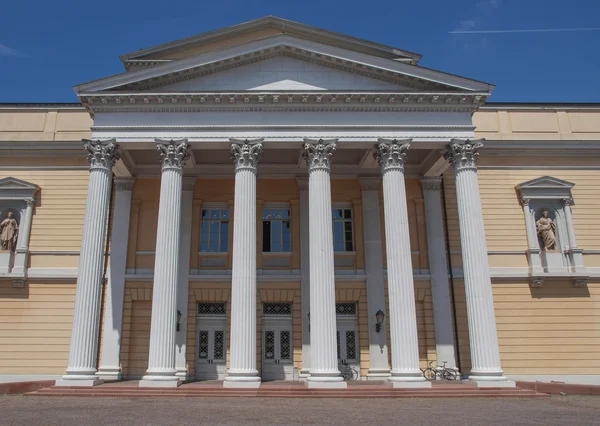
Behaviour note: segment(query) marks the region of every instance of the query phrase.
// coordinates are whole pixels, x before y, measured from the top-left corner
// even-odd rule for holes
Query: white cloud
[[[0,44],[0,56],[22,56],[22,53],[15,49],[9,47],[3,44]]]
[[[471,16],[461,20],[457,26],[450,32],[457,41],[463,42],[463,49],[468,50],[472,50],[478,48],[484,49],[488,47],[488,41],[485,37],[477,40],[473,40],[472,37],[466,39],[460,36],[461,33],[472,33],[482,25],[502,4],[502,0],[480,0],[475,5],[475,9],[471,15]]]

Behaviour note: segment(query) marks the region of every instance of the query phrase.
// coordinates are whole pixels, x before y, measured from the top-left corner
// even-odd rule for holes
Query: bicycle
[[[434,380],[438,377],[445,380],[457,380],[459,374],[457,370],[450,368],[446,367],[447,361],[443,361],[443,365],[439,366],[433,366],[434,361],[431,361],[428,368],[422,369],[421,370],[425,379],[430,381]]]
[[[339,369],[342,377],[343,377],[344,381],[354,381],[359,379],[359,372],[353,367],[352,367],[346,363],[340,361],[339,365]]]

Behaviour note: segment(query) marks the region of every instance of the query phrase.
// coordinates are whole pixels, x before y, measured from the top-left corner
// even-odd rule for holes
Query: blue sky
[[[273,15],[423,54],[423,66],[491,83],[497,86],[490,100],[498,102],[600,102],[600,31],[452,34],[456,30],[478,31],[583,28],[600,27],[600,0],[452,0],[390,1],[308,0],[291,2],[283,0],[146,1],[110,0],[92,2],[77,0],[22,0],[4,2],[0,16],[0,102],[76,102],[73,85],[123,72],[119,55],[268,15]]]

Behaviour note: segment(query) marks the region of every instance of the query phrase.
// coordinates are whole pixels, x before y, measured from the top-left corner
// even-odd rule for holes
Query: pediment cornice
[[[280,55],[288,56],[301,60],[314,62],[320,65],[381,80],[424,91],[479,92],[484,92],[489,95],[494,86],[473,80],[387,59],[381,58],[284,35],[279,35],[218,51],[166,62],[147,69],[142,69],[75,86],[78,96],[107,91],[150,91],[155,88],[250,64]]]

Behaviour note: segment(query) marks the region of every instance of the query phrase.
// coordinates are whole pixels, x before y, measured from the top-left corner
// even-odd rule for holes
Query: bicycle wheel
[[[350,380],[356,381],[354,380],[359,380],[359,372],[354,368],[351,369],[352,374],[352,378]]]
[[[435,380],[436,376],[436,371],[432,368],[425,368],[427,369],[423,369],[423,375],[425,378],[425,379],[430,381]]]
[[[456,380],[457,376],[457,375],[456,371],[448,369],[445,369],[442,373],[442,375],[443,379],[448,380],[452,380],[452,381]]]

